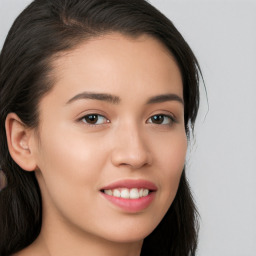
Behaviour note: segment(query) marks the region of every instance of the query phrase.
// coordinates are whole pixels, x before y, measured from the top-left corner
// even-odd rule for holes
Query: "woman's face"
[[[41,101],[39,107],[40,122],[39,129],[39,138],[35,138],[34,154],[38,168],[36,175],[42,192],[43,208],[43,231],[46,226],[52,230],[67,230],[88,236],[92,236],[116,242],[129,242],[142,240],[158,225],[170,206],[175,196],[184,165],[187,143],[184,122],[183,92],[181,74],[173,58],[161,43],[147,35],[134,39],[115,33],[85,42],[75,49],[58,58],[54,63],[54,74],[56,81],[54,87]]]

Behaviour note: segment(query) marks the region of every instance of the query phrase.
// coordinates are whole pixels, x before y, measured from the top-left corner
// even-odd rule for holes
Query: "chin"
[[[133,227],[132,230],[122,229],[121,228],[116,232],[112,232],[107,236],[107,240],[111,240],[112,242],[125,243],[130,243],[134,242],[143,241],[148,235],[152,233],[154,229],[152,226],[152,228],[146,227],[148,228],[142,228]]]

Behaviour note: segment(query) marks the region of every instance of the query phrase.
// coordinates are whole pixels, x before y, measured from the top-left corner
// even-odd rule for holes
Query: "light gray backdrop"
[[[202,86],[202,103],[196,129],[196,138],[191,143],[187,158],[188,174],[201,217],[201,226],[198,256],[256,256],[256,170],[255,165],[256,151],[255,147],[256,137],[256,38],[256,1],[243,0],[237,1],[233,0],[200,0],[151,0],[150,2],[170,18],[183,35],[195,53],[201,65],[208,93],[209,111],[207,106],[205,93]],[[31,0],[0,0],[0,47],[15,17]]]

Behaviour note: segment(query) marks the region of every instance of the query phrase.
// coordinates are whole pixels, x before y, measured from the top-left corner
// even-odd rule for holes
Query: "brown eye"
[[[162,124],[164,120],[164,116],[162,115],[156,115],[152,117],[151,118],[152,122],[156,124]]]
[[[157,115],[155,115],[151,117],[150,117],[148,122],[151,123],[161,125],[170,125],[174,122],[174,118],[173,117],[161,114]]]
[[[94,125],[98,125],[102,124],[107,123],[110,121],[108,120],[103,116],[98,114],[91,114],[84,116],[82,119],[83,122],[87,124]]]

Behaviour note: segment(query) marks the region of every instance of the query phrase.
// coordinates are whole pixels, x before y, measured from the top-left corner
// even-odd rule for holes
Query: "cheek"
[[[97,147],[96,143],[88,138],[84,138],[71,131],[61,133],[59,132],[53,132],[50,134],[41,134],[41,140],[42,142],[38,156],[38,166],[40,170],[40,175],[38,175],[38,180],[43,194],[50,197],[56,205],[60,204],[67,205],[73,204],[74,205],[79,205],[80,197],[90,197],[96,188],[94,186],[97,184],[100,172],[103,168],[107,153],[102,152],[101,148]],[[48,199],[44,201],[49,201]]]
[[[75,131],[75,132],[70,129],[63,130],[60,134],[61,128],[59,131],[53,132],[50,134],[43,135],[42,138],[43,143],[40,148],[40,154],[38,159],[42,166],[45,166],[45,168],[41,168],[46,171],[49,169],[57,173],[61,173],[62,175],[77,176],[82,176],[86,174],[87,170],[94,169],[96,164],[100,165],[101,163],[105,161],[105,156],[102,151],[98,144],[95,140],[91,139],[87,136],[81,136],[81,134]],[[88,172],[89,174],[94,172]],[[101,162],[98,160],[101,159]]]
[[[47,135],[42,138],[43,143],[41,149],[38,159],[40,171],[37,177],[40,186],[43,202],[44,217],[49,220],[54,220],[58,216],[78,227],[80,226],[86,230],[90,230],[91,226],[95,227],[95,225],[89,225],[86,220],[91,219],[92,217],[100,214],[91,206],[98,205],[95,196],[97,193],[97,185],[100,177],[100,173],[103,168],[106,157],[102,149],[96,149],[95,143],[86,137],[86,144],[81,136],[77,139],[77,135],[70,132],[65,136],[60,136],[63,134],[57,134],[49,136]]]
[[[169,143],[167,142],[161,145],[161,150],[158,150],[158,157],[157,155],[158,160],[157,160],[160,166],[162,171],[158,174],[162,184],[161,188],[161,192],[163,196],[161,204],[166,211],[170,206],[175,197],[179,184],[181,175],[184,168],[186,156],[187,146],[187,138],[185,132],[180,134],[180,136],[175,136],[171,138]]]
[[[160,140],[162,142],[158,144],[158,145],[155,152],[156,156],[155,160],[159,163],[158,164],[162,166],[163,171],[162,173],[167,177],[173,177],[178,176],[180,175],[185,163],[186,154],[187,150],[187,139],[185,131],[180,131],[170,136],[169,138]]]

